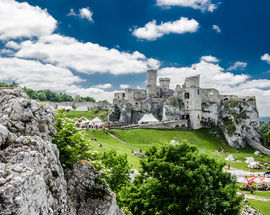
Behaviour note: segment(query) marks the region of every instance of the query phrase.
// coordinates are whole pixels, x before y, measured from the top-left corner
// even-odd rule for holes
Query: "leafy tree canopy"
[[[78,95],[76,96],[75,97],[75,101],[82,102],[95,102],[95,99],[91,97],[87,96],[88,97],[82,97]]]
[[[224,164],[220,163],[204,154],[199,154],[196,147],[184,143],[175,146],[169,145],[163,145],[160,149],[153,147],[146,153],[147,159],[141,161],[142,169],[140,175],[136,177],[134,183],[127,188],[121,195],[121,204],[126,205],[133,214],[150,214],[179,215],[183,214],[188,215],[201,214],[230,215],[239,213],[241,197],[236,195],[236,185],[231,179],[231,175],[222,171]]]
[[[102,177],[106,180],[113,192],[117,193],[128,184],[130,180],[129,175],[131,173],[130,166],[128,163],[126,154],[122,155],[117,154],[115,151],[111,151],[100,153],[91,150],[92,146],[91,142],[87,139],[85,135],[85,131],[79,129],[74,125],[74,121],[64,117],[62,110],[58,110],[55,122],[56,126],[57,134],[53,138],[53,143],[56,144],[60,152],[60,161],[64,168],[69,168],[75,163],[81,160],[86,160],[91,162],[95,167],[98,170],[102,173]]]
[[[29,98],[41,101],[61,102],[69,102],[74,101],[73,97],[69,95],[62,93],[53,92],[53,91],[46,89],[48,90],[38,90],[36,91],[32,89],[24,87],[23,89],[28,96]]]

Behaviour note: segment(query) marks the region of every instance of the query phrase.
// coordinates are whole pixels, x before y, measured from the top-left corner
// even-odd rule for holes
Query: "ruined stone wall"
[[[84,107],[89,110],[97,108],[99,108],[103,110],[109,110],[111,104],[102,102],[56,102],[44,101],[43,104],[45,104],[54,109],[57,109],[59,107],[68,107],[68,106],[77,108],[82,107]]]

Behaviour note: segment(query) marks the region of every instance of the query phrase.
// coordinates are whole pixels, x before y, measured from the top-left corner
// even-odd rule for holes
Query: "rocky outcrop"
[[[58,158],[59,154],[57,147],[49,142],[43,140],[39,137],[21,136],[15,142],[5,149],[0,152],[0,214],[6,215],[11,214],[21,215],[42,214],[66,214],[66,182],[64,178],[64,173]]]
[[[122,108],[121,112],[120,119],[119,121],[125,124],[127,124],[131,122],[132,114],[132,105],[130,103],[126,103]]]
[[[164,103],[163,110],[163,115],[162,119],[163,121],[174,120],[180,120],[183,115],[185,114],[184,109],[184,102],[182,100],[175,97],[171,97]]]
[[[67,171],[65,175],[59,159],[59,152],[56,145],[51,143],[51,135],[55,134],[54,122],[55,112],[47,106],[29,99],[23,91],[19,88],[13,89],[0,89],[0,215],[35,215],[39,214],[46,215],[67,215],[106,214],[117,215],[122,213],[116,205],[116,198],[105,183],[101,186],[98,180],[98,175],[91,164],[77,164],[72,169]],[[107,195],[98,196],[99,191]],[[90,189],[91,195],[88,194]]]
[[[265,215],[259,211],[258,210],[247,205],[244,205],[244,206],[242,210],[241,215]]]
[[[33,100],[28,99],[27,95],[19,88],[15,88],[14,90],[6,89],[0,90],[0,123],[7,128],[7,129],[18,137],[21,136],[40,136],[44,140],[51,140],[51,135],[55,134],[54,123],[55,112],[43,104],[37,102]]]
[[[69,199],[68,203],[69,207],[68,215],[78,215],[76,214],[85,215],[89,214],[94,215],[121,215],[123,214],[118,207],[116,203],[116,195],[108,189],[108,187],[102,180],[99,173],[97,173],[93,166],[89,162],[85,161],[81,161],[80,163],[73,165],[72,169],[67,170],[65,173],[67,180],[68,197]]]
[[[234,98],[223,100],[220,110],[219,125],[222,130],[229,145],[236,148],[245,147],[247,144],[247,138],[260,143],[262,137],[260,131],[260,123],[256,103],[255,97],[249,97],[247,98]]]

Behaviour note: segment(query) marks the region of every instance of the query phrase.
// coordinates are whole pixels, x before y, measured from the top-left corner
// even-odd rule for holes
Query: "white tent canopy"
[[[90,123],[93,124],[97,125],[104,124],[101,119],[100,119],[97,117],[96,116],[93,120],[92,119]]]
[[[250,162],[248,166],[250,168],[256,168],[258,164],[258,162]]]
[[[158,120],[150,113],[149,114],[145,114],[142,118],[138,123],[140,124],[147,123],[156,123],[160,121]]]
[[[246,159],[245,163],[250,163],[254,162],[254,158],[252,157],[246,157]]]
[[[229,154],[229,156],[224,160],[230,161],[234,161],[234,159],[232,155],[233,154]]]

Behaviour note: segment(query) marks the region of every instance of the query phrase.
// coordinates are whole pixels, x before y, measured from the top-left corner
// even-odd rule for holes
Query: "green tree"
[[[57,133],[53,138],[52,142],[57,145],[58,148],[60,152],[60,161],[64,168],[69,167],[73,164],[81,160],[92,160],[95,155],[91,150],[92,146],[90,142],[90,141],[87,140],[83,131],[76,128],[73,121],[67,118],[64,118],[63,113],[60,109],[57,113],[55,123],[56,123],[56,127]]]
[[[120,155],[122,154],[117,154],[116,151],[112,150],[110,151],[101,153],[98,158],[100,159],[103,164],[108,170],[104,176],[111,189],[116,193],[117,193],[124,188],[130,181],[131,166],[128,164],[127,156],[126,154]]]
[[[230,174],[223,172],[224,163],[220,163],[204,154],[199,154],[196,147],[185,143],[174,146],[170,145],[165,145],[158,149],[155,146],[146,153],[147,159],[141,161],[142,169],[140,175],[136,177],[133,184],[124,191],[121,196],[122,204],[126,205],[132,213],[137,215],[144,214],[150,214],[179,215],[183,214],[188,215],[201,214],[230,215],[239,213],[241,197],[237,196],[235,182],[232,181]]]

